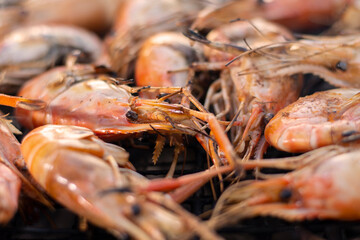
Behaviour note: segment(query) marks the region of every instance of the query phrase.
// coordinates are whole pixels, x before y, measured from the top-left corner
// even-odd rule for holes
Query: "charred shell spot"
[[[126,118],[132,121],[136,121],[138,118],[138,114],[135,112],[131,110],[130,110],[126,113],[125,117],[126,115]]]
[[[103,196],[114,193],[130,193],[133,191],[128,187],[124,187],[120,188],[113,188],[107,189],[103,191],[102,191],[98,194],[101,196]]]
[[[293,194],[292,190],[288,188],[285,188],[281,190],[279,194],[279,198],[282,199],[280,200],[285,202],[289,201]]]
[[[354,130],[352,130],[348,131],[342,132],[342,136],[345,137],[351,136],[358,133],[358,132]]]
[[[348,67],[348,66],[347,62],[343,61],[338,61],[340,62],[337,62],[335,66],[337,70],[338,69],[342,71],[346,71]]]
[[[264,116],[263,120],[265,124],[266,126],[274,116],[274,114],[272,113],[266,113]]]

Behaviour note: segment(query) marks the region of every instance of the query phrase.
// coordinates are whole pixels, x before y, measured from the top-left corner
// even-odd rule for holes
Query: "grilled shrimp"
[[[26,14],[24,22],[25,25],[44,24],[52,23],[63,24],[67,24],[82,27],[100,33],[105,33],[109,28],[111,24],[114,20],[117,9],[122,0],[80,0],[76,1],[66,0],[51,0],[47,1],[31,0],[22,0],[21,6],[24,10]]]
[[[158,32],[178,30],[181,29],[181,24],[186,26],[186,22],[195,17],[197,13],[205,4],[200,1],[166,0],[159,0],[155,4],[146,0],[126,0],[119,9],[115,23],[113,28],[114,36],[109,36],[106,42],[107,42],[109,47],[108,50],[111,60],[113,70],[117,72],[122,77],[129,77],[133,71],[132,66],[134,60],[145,39]]]
[[[278,111],[298,98],[302,85],[302,76],[298,75],[294,76],[290,76],[274,77],[271,71],[257,71],[261,66],[272,63],[272,58],[268,58],[259,52],[242,58],[229,68],[225,68],[224,62],[235,56],[236,52],[246,51],[246,47],[266,45],[275,42],[286,42],[291,38],[291,34],[281,27],[261,19],[254,19],[251,23],[235,22],[218,28],[209,33],[208,37],[215,41],[199,36],[195,32],[190,32],[188,36],[193,40],[203,43],[210,49],[206,51],[206,56],[212,61],[219,61],[220,65],[223,69],[220,78],[211,85],[204,105],[207,109],[212,106],[218,118],[222,119],[227,116],[230,120],[235,119],[240,122],[243,122],[241,126],[232,128],[232,141],[235,147],[236,151],[247,159],[256,154],[256,159],[261,157],[266,148],[266,143],[263,137],[263,129],[268,120]],[[249,38],[249,42],[246,44],[239,45],[238,41]],[[245,70],[249,70],[248,74],[240,74]],[[210,62],[209,66],[214,66],[214,62]],[[255,151],[258,145],[258,151]]]
[[[15,162],[19,161],[21,157],[20,145],[16,139],[13,135],[8,126],[9,124],[5,118],[0,118],[0,153],[1,155],[0,172],[0,223],[2,224],[6,223],[12,219],[17,210],[18,206],[18,200],[20,192],[21,182],[18,171],[14,172],[13,170],[16,169]]]
[[[20,144],[13,134],[14,133],[21,133],[11,124],[11,120],[6,119],[4,116],[0,116],[0,223],[4,224],[11,220],[18,208],[18,202],[21,186],[23,187],[24,193],[48,206],[52,206],[38,189],[18,170],[18,168],[23,169],[24,165],[24,160],[23,160],[20,148]],[[43,105],[40,101],[8,96],[1,94],[0,97],[0,104],[12,107],[24,107],[30,109],[36,109],[42,107]]]
[[[236,56],[238,52],[231,53],[232,46],[244,51],[250,46],[252,49],[276,42],[282,42],[293,39],[292,34],[285,28],[277,24],[267,21],[262,18],[254,18],[248,21],[244,20],[239,20],[225,24],[213,29],[208,33],[206,38],[211,46],[204,48],[204,54],[210,62],[223,62],[229,61]],[[223,44],[232,44],[228,48],[224,47]],[[214,49],[219,45],[219,50]],[[231,52],[224,52],[225,49]]]
[[[180,33],[174,32],[161,32],[148,38],[143,44],[136,60],[135,73],[135,78],[137,86],[168,87],[184,87],[188,82],[189,78],[188,73],[184,71],[172,73],[168,71],[188,68],[192,62],[200,60],[195,50],[195,49],[191,47],[187,38]]]
[[[115,85],[107,75],[97,74],[93,66],[87,65],[76,65],[69,69],[62,67],[55,68],[27,82],[20,91],[18,95],[37,98],[47,103],[46,108],[36,111],[31,111],[24,109],[17,109],[16,114],[18,121],[27,128],[31,129],[46,124],[59,124],[83,126],[91,129],[95,134],[104,139],[119,139],[146,131],[163,134],[174,133],[183,133],[192,135],[203,134],[200,128],[201,124],[198,119],[208,123],[218,143],[225,151],[230,163],[234,155],[231,148],[227,146],[229,142],[220,125],[213,115],[204,111],[203,107],[191,94],[187,94],[186,90],[181,88],[132,88],[126,85]],[[178,104],[170,104],[165,102],[166,98],[177,93],[184,94],[202,111],[193,110]],[[170,94],[159,99],[144,99],[131,95],[142,90],[147,91],[154,90]]]
[[[202,29],[206,28],[210,29],[235,19],[239,17],[243,19],[250,19],[256,17],[261,17],[270,21],[278,23],[285,26],[294,31],[312,31],[329,26],[338,19],[342,12],[352,0],[325,0],[321,1],[301,0],[275,0],[269,1],[247,0],[235,0],[231,1],[226,1],[222,6],[210,7],[200,12],[198,17],[191,28]]]
[[[219,200],[209,223],[210,227],[220,227],[226,224],[233,223],[241,219],[259,216],[271,216],[281,218],[290,221],[297,221],[317,219],[360,220],[360,214],[358,206],[360,199],[359,190],[359,180],[360,162],[358,157],[360,153],[358,149],[352,148],[344,148],[332,149],[335,151],[329,156],[328,147],[322,149],[317,149],[317,158],[313,158],[310,153],[306,156],[312,160],[303,167],[295,171],[286,174],[282,176],[262,181],[240,182],[228,188],[223,194]],[[276,164],[268,164],[269,167],[275,167],[283,161],[279,159]]]
[[[239,58],[245,55],[251,54],[254,52],[260,53],[266,56],[272,57],[273,61],[270,63],[259,67],[257,71],[272,71],[272,76],[277,77],[299,73],[310,73],[320,77],[329,83],[338,87],[352,87],[356,88],[360,86],[360,82],[359,78],[360,74],[358,51],[360,43],[359,39],[360,34],[351,34],[342,36],[312,36],[300,35],[301,39],[295,41],[291,41],[283,43],[276,43],[262,47],[253,49],[245,53],[240,53]],[[240,74],[246,74],[253,71],[253,69],[246,69]]]
[[[330,29],[329,29],[324,32],[328,35],[333,35],[342,34],[340,35],[358,33],[360,29],[359,19],[360,13],[360,1],[358,0],[353,0],[352,2],[346,9],[338,20],[332,25]]]
[[[127,234],[136,239],[167,239],[186,238],[196,234],[207,239],[220,239],[213,232],[198,221],[195,217],[188,213],[162,193],[150,192],[141,192],[136,189],[148,185],[148,180],[135,172],[128,169],[119,169],[114,162],[114,157],[120,165],[127,164],[128,153],[119,147],[102,142],[89,129],[73,126],[47,125],[31,131],[23,140],[21,149],[30,172],[53,198],[74,212],[84,217],[93,223],[106,229],[117,237]]]
[[[304,152],[324,146],[334,144],[346,144],[358,140],[360,128],[359,127],[359,89],[343,88],[345,89],[335,89],[322,92],[317,92],[312,95],[301,98],[278,112],[272,120],[268,124],[265,129],[265,136],[268,142],[273,146],[281,150],[291,152]]]
[[[0,39],[4,36],[9,32],[17,27],[23,22],[25,17],[24,14],[23,10],[19,2],[17,1],[1,1],[0,4],[0,20],[1,18],[0,25]]]
[[[32,77],[43,72],[48,68],[54,65],[71,52],[76,49],[81,51],[85,57],[79,61],[94,61],[101,55],[101,42],[97,36],[85,30],[73,26],[59,25],[36,25],[17,29],[5,36],[0,42],[0,63],[1,79],[0,86],[5,85],[4,89],[6,92],[6,86],[18,88],[23,82]]]

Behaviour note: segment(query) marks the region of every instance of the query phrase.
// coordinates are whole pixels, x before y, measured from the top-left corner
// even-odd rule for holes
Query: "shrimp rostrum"
[[[136,239],[172,239],[179,238],[183,239],[197,234],[207,239],[219,239],[212,231],[162,193],[138,191],[139,188],[147,185],[149,180],[129,169],[133,166],[127,161],[128,153],[123,149],[117,146],[103,142],[98,138],[87,128],[73,126],[55,125],[46,125],[30,132],[23,140],[21,149],[29,171],[50,196],[74,212],[84,217],[93,223],[106,229],[116,236],[121,237],[127,234]],[[128,168],[119,169],[118,165]]]
[[[313,158],[310,154],[306,156],[313,159],[303,167],[279,177],[261,181],[240,182],[232,186],[225,191],[219,200],[214,210],[213,215],[209,221],[209,225],[213,227],[220,227],[226,224],[232,223],[245,218],[249,218],[257,216],[271,216],[280,218],[290,221],[297,221],[318,219],[351,220],[360,220],[360,214],[358,206],[360,199],[358,188],[360,183],[359,178],[360,162],[358,157],[360,153],[358,149],[354,148],[347,148],[339,146],[337,150],[333,149],[338,154],[328,153],[329,147],[316,150],[318,158]],[[268,167],[277,167],[278,164],[283,165],[282,159],[279,159],[276,164],[268,164]]]

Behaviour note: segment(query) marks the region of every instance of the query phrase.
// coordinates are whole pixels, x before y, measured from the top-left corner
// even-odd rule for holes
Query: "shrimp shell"
[[[332,144],[344,144],[350,140],[352,134],[355,137],[357,133],[360,129],[358,95],[360,89],[334,89],[322,92],[318,92],[312,95],[301,98],[278,112],[272,120],[268,124],[265,129],[265,137],[270,144],[280,150],[291,152],[304,152],[324,146]],[[354,141],[358,139],[354,138]]]
[[[115,157],[122,166],[127,164],[128,154],[122,148],[104,143],[99,139],[88,129],[82,127],[55,125],[47,125],[31,131],[23,140],[21,149],[30,172],[52,197],[71,210],[97,225],[106,229],[119,238],[127,233],[136,239],[174,239],[179,237],[186,238],[197,232],[211,239],[220,239],[207,228],[208,233],[200,233],[201,230],[193,228],[190,222],[200,226],[196,219],[189,214],[186,214],[187,218],[179,215],[183,210],[164,195],[159,193],[138,193],[136,189],[147,185],[148,180],[135,172],[126,169],[120,170],[111,164],[111,158]]]

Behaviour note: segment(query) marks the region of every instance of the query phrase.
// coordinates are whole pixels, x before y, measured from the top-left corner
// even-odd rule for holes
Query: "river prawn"
[[[324,146],[334,144],[350,144],[358,140],[359,126],[359,89],[345,88],[340,88],[321,92],[317,92],[311,95],[301,98],[278,112],[272,120],[268,124],[265,129],[265,136],[268,142],[273,146],[281,150],[289,152],[304,152]]]
[[[114,20],[119,5],[121,4],[122,0],[93,0],[89,1],[85,0],[80,0],[75,2],[70,0],[52,0],[48,1],[30,0],[22,0],[19,5],[20,5],[25,14],[22,25],[30,25],[54,23],[71,25],[84,28],[103,34],[107,31]]]
[[[264,65],[270,64],[273,60],[256,53],[242,58],[237,62],[226,69],[225,62],[231,58],[235,57],[236,52],[246,52],[248,48],[253,45],[258,46],[270,44],[277,42],[286,42],[292,37],[290,33],[280,26],[266,21],[262,19],[255,19],[248,22],[236,22],[219,27],[208,34],[212,39],[205,38],[192,31],[186,34],[191,39],[204,44],[212,50],[207,50],[205,55],[210,59],[209,68],[212,69],[216,65],[222,71],[219,79],[212,84],[207,94],[204,106],[207,110],[212,105],[216,115],[220,119],[227,117],[242,123],[243,125],[231,128],[232,133],[231,138],[237,152],[242,155],[247,160],[255,154],[257,158],[261,158],[266,148],[266,144],[263,134],[263,130],[266,123],[278,111],[298,98],[302,87],[302,75],[297,75],[291,76],[273,77],[271,71],[264,72],[256,71]],[[253,69],[247,74],[239,74],[245,69]],[[245,41],[249,35],[249,42]],[[198,63],[202,65],[206,65],[206,63]],[[285,92],[289,94],[282,94]]]
[[[17,27],[23,22],[25,17],[24,14],[23,10],[19,2],[17,1],[2,1],[0,4],[0,19],[3,21],[0,21],[0,39],[4,36],[9,32]]]
[[[271,44],[261,47],[252,49],[244,53],[239,52],[239,56],[233,59],[229,64],[234,62],[243,56],[255,53],[263,54],[264,57],[270,58],[274,60],[258,68],[255,72],[266,72],[271,71],[274,77],[278,77],[300,73],[304,74],[309,73],[320,77],[332,85],[339,87],[352,87],[356,88],[360,86],[360,82],[359,78],[360,74],[359,61],[359,47],[360,43],[359,39],[360,35],[356,32],[355,34],[332,36],[320,36],[298,35],[299,39],[295,41],[291,41]],[[238,75],[251,73],[255,69],[244,69]]]
[[[180,33],[176,32],[162,32],[155,34],[145,40],[140,50],[136,60],[135,69],[135,80],[137,86],[168,87],[185,87],[193,77],[189,72],[181,71],[176,71],[179,69],[189,68],[193,62],[198,61],[203,57],[201,52],[202,51],[191,46],[187,38]]]
[[[195,17],[197,13],[206,3],[199,1],[167,0],[159,0],[154,4],[146,0],[125,0],[119,9],[113,28],[113,34],[106,39],[109,54],[111,61],[111,68],[122,77],[130,77],[133,71],[133,62],[136,58],[137,54],[141,47],[145,39],[158,32],[179,30],[183,29],[181,25],[190,25],[185,23],[188,22]]]
[[[30,132],[22,141],[21,149],[30,172],[34,177],[46,190],[50,195],[66,207],[97,225],[106,229],[116,236],[121,237],[127,234],[136,239],[167,239],[188,238],[196,234],[207,239],[216,239],[220,238],[196,218],[184,210],[164,194],[150,191],[137,191],[149,185],[149,180],[129,169],[118,169],[117,163],[123,166],[127,163],[128,153],[118,146],[106,143],[97,138],[89,129],[81,127],[56,125],[46,125]]]
[[[111,140],[125,138],[145,131],[158,133],[164,135],[177,133],[193,135],[204,134],[201,128],[204,122],[208,124],[218,144],[224,151],[229,162],[233,162],[234,154],[226,136],[220,124],[212,114],[205,111],[202,106],[185,88],[132,88],[127,85],[114,83],[108,75],[95,73],[99,68],[89,65],[76,65],[71,67],[59,67],[51,70],[27,82],[19,92],[19,95],[26,97],[33,97],[46,102],[47,106],[43,109],[32,111],[24,109],[17,109],[16,116],[19,122],[24,126],[29,129],[47,124],[61,124],[82,126],[89,128],[101,138]],[[191,109],[179,104],[170,104],[165,101],[170,95],[183,94],[201,111]],[[140,91],[152,91],[153,89],[169,95],[158,99],[149,99],[141,98],[131,95]]]
[[[53,66],[58,62],[63,59],[74,50],[78,50],[82,53],[78,61],[93,62],[98,59],[102,51],[102,45],[100,39],[94,34],[78,27],[58,24],[39,25],[29,26],[19,28],[6,35],[0,42],[0,78],[3,92],[13,93],[28,79],[41,73]]]
[[[259,17],[263,18],[267,20],[281,24],[296,32],[313,31],[329,26],[339,18],[343,10],[350,4],[352,4],[353,0],[326,0],[322,1],[302,0],[273,0],[269,1],[249,0],[232,0],[226,1],[220,6],[211,6],[200,12],[197,18],[192,25],[192,29],[196,29],[200,30],[205,28],[210,29],[226,23],[237,18],[248,19]]]
[[[359,21],[360,5],[360,1],[358,0],[353,0],[351,4],[347,7],[341,15],[341,16],[330,28],[325,31],[325,35],[335,35],[339,34],[341,35],[358,33],[360,29]]]
[[[20,193],[21,181],[19,177],[20,173],[15,166],[15,163],[21,159],[20,145],[10,129],[14,129],[10,122],[1,116],[0,123],[0,156],[1,160],[0,167],[0,176],[1,174],[0,183],[0,223],[4,224],[11,220],[18,208],[18,200]]]
[[[360,219],[360,213],[357,204],[360,200],[359,192],[357,190],[359,187],[359,170],[360,166],[359,155],[359,150],[353,147],[331,146],[315,150],[316,154],[316,158],[309,153],[302,161],[308,162],[294,171],[281,176],[262,181],[250,181],[240,182],[228,188],[223,194],[219,200],[209,221],[209,226],[216,228],[233,223],[245,218],[249,218],[257,216],[269,216],[281,218],[290,221],[298,221],[319,219],[322,220],[328,219],[339,220],[356,220]],[[266,160],[249,162],[252,167],[262,167],[265,165],[272,168],[279,166],[284,167],[283,159],[279,159],[268,164]],[[248,163],[244,163],[245,168]]]
[[[40,202],[49,207],[53,206],[52,205],[40,190],[33,183],[33,179],[29,179],[26,172],[24,170],[24,160],[20,148],[20,144],[13,133],[20,134],[21,132],[12,125],[12,121],[7,119],[5,115],[1,115],[0,118],[0,192],[0,223],[4,224],[10,221],[18,209],[18,201],[21,190],[26,195]],[[27,99],[0,94],[0,104],[3,105],[18,108],[24,107],[28,109],[38,109],[44,106],[43,102],[36,100]]]
[[[206,43],[206,40],[202,41],[205,45],[204,50],[204,54],[210,62],[225,62],[229,61],[235,57],[239,51],[246,51],[249,47],[256,48],[276,42],[284,42],[293,39],[292,33],[287,29],[278,24],[266,20],[259,17],[257,18],[253,18],[248,20],[236,19],[229,23],[223,24],[220,26],[211,30],[206,37],[210,42]],[[230,44],[227,48],[225,44]],[[234,53],[230,51],[234,49]]]

